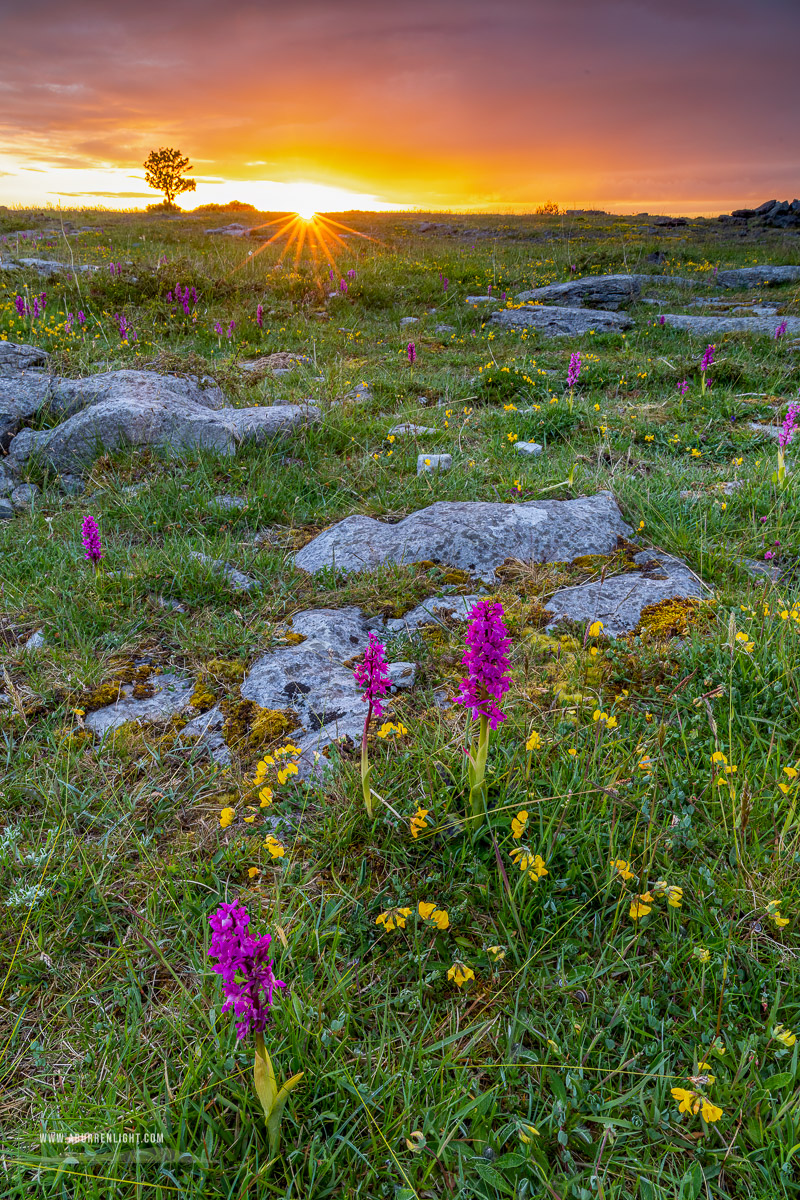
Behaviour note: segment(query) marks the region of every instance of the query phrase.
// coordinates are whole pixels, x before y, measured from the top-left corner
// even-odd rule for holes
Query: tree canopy
[[[161,147],[160,149],[151,151],[143,165],[145,170],[145,180],[148,186],[163,193],[167,204],[172,205],[177,195],[196,189],[196,180],[185,177],[185,173],[194,169],[188,160],[179,149]]]

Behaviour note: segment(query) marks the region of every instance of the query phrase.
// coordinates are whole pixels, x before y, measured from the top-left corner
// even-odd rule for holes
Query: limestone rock
[[[474,306],[479,304],[500,303],[500,298],[490,295],[474,295],[466,297],[466,304]]]
[[[260,444],[277,435],[320,420],[321,414],[320,409],[309,400],[299,404],[293,404],[236,408],[225,408],[219,413],[227,425],[232,427],[238,441],[250,441]]]
[[[432,597],[415,607],[402,617],[388,620],[385,627],[389,633],[412,633],[422,626],[429,624],[441,624],[444,617],[457,622],[467,622],[470,618],[470,614],[474,605],[485,598],[485,596],[475,594],[466,596],[448,596]]]
[[[189,551],[189,557],[209,567],[213,574],[222,575],[233,589],[237,591],[248,591],[261,586],[259,582],[221,560],[217,560],[198,551]]]
[[[594,496],[565,501],[547,500],[513,504],[465,501],[439,502],[416,512],[393,525],[362,515],[353,515],[324,531],[299,551],[294,560],[297,566],[312,573],[331,566],[344,571],[370,570],[385,562],[412,562],[430,560],[466,570],[488,581],[494,580],[494,568],[509,556],[526,561],[569,561],[580,555],[610,553],[616,548],[618,537],[630,537],[632,532],[622,517],[611,493],[601,492]]]
[[[0,341],[0,376],[10,373],[17,373],[33,367],[42,367],[46,365],[50,356],[46,351],[32,345]]]
[[[515,301],[539,301],[543,303],[554,302],[572,307],[579,306],[594,309],[615,311],[627,306],[639,298],[643,281],[649,281],[651,276],[630,274],[613,274],[597,276],[588,276],[517,293]]]
[[[76,265],[35,257],[20,258],[15,264],[3,263],[3,270],[14,270],[25,269],[32,270],[43,277],[50,277],[65,273],[91,274],[100,270],[99,266],[91,264],[85,265]]]
[[[87,407],[107,401],[133,401],[157,403],[163,398],[180,397],[207,409],[218,410],[226,408],[226,399],[220,388],[213,384],[204,387],[197,378],[160,374],[156,372],[125,369],[100,373],[79,379],[61,379],[53,385],[50,400],[50,408],[60,415],[69,416]]]
[[[207,235],[218,235],[235,237],[240,238],[246,236],[249,232],[249,227],[237,222],[232,222],[224,226],[204,230]]]
[[[389,664],[387,668],[387,673],[391,681],[391,691],[403,690],[412,688],[415,684],[417,668],[416,663],[412,662],[401,661]]]
[[[514,444],[515,451],[519,454],[525,457],[532,457],[541,455],[543,451],[543,446],[535,442],[518,442]]]
[[[546,336],[575,336],[593,331],[600,332],[614,332],[626,330],[633,325],[633,321],[625,314],[586,308],[551,306],[540,306],[518,309],[505,309],[494,313],[490,319],[492,324],[511,329],[534,328]]]
[[[389,436],[410,436],[417,437],[422,435],[436,433],[435,429],[407,422],[392,427],[389,431]]]
[[[452,455],[446,453],[434,454],[425,454],[423,453],[418,455],[417,462],[417,476],[428,473],[433,474],[445,471],[449,471],[452,467]]]
[[[167,673],[150,677],[155,691],[152,697],[144,699],[133,699],[131,684],[121,687],[121,698],[113,704],[89,713],[85,719],[85,727],[102,736],[129,721],[166,722],[170,717],[187,709],[194,690],[194,682],[174,674]]]
[[[0,498],[0,520],[12,520],[15,515],[14,509],[10,501],[4,498]]]
[[[0,461],[0,497],[9,497],[14,489],[16,484],[12,477],[7,470],[1,459]]]
[[[37,485],[29,483],[23,483],[16,486],[11,493],[10,499],[15,512],[22,513],[30,510],[41,492]]]
[[[773,317],[757,316],[739,317],[719,316],[711,314],[697,315],[664,314],[664,323],[671,327],[684,330],[697,336],[712,337],[729,333],[738,333],[773,336],[779,319]],[[800,334],[800,317],[784,317],[787,327],[787,334]]]
[[[24,652],[33,652],[37,651],[45,646],[45,639],[43,631],[40,629],[31,634],[25,643],[23,649]]]
[[[757,266],[718,271],[714,281],[723,287],[733,289],[749,289],[764,286],[773,286],[800,280],[800,265],[761,265]]]
[[[645,550],[636,555],[634,561],[642,569],[638,572],[631,572],[557,591],[546,605],[546,609],[553,617],[547,628],[552,629],[565,620],[590,623],[596,620],[603,621],[605,636],[614,636],[631,631],[638,624],[643,607],[668,599],[681,598],[701,598],[704,593],[703,586],[688,568],[676,558],[656,551]]]
[[[82,400],[90,397],[89,405],[53,428],[40,431],[22,430],[12,441],[9,448],[9,465],[14,471],[35,454],[63,473],[76,473],[90,464],[99,453],[127,446],[155,446],[172,454],[195,449],[211,450],[224,455],[234,455],[239,443],[246,440],[262,441],[268,437],[319,417],[319,409],[306,405],[212,409],[187,395],[193,386],[190,381],[162,378],[156,394],[147,386],[98,400],[92,392],[81,393]]]

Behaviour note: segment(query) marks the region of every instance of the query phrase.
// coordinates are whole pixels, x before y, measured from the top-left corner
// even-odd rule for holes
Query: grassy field
[[[544,1198],[586,1200],[797,1196],[800,1188],[800,990],[798,980],[800,534],[797,475],[776,480],[777,445],[748,422],[780,422],[800,383],[799,344],[767,336],[717,338],[711,388],[700,388],[702,342],[656,323],[660,307],[636,304],[632,331],[567,339],[499,331],[466,295],[507,292],[589,273],[638,270],[713,278],[714,267],[800,261],[798,238],[771,230],[744,238],[711,220],[657,231],[646,218],[438,217],[473,236],[418,232],[419,215],[344,215],[328,260],[253,239],[206,238],[201,231],[228,218],[65,213],[83,232],[49,234],[34,253],[103,266],[96,275],[44,280],[32,273],[0,274],[0,338],[46,347],[63,375],[143,366],[212,376],[236,405],[315,398],[323,422],[230,458],[125,453],[97,459],[81,496],[65,497],[39,467],[29,477],[44,490],[32,511],[0,524],[2,678],[11,704],[0,710],[0,1016],[3,1197],[177,1197]],[[83,715],[153,669],[181,669],[199,680],[197,706],[236,696],[252,660],[285,638],[291,614],[326,604],[397,616],[428,595],[472,590],[466,577],[423,563],[351,576],[303,575],[291,557],[315,532],[354,512],[396,519],[436,500],[567,498],[611,489],[640,542],[679,555],[711,586],[707,602],[679,605],[614,642],[575,628],[560,642],[541,633],[541,601],[566,581],[587,577],[587,565],[509,566],[498,589],[512,637],[513,684],[489,758],[489,821],[473,839],[465,833],[467,714],[436,699],[458,692],[465,627],[453,625],[390,641],[388,657],[418,662],[418,686],[391,704],[404,735],[373,740],[373,789],[389,803],[368,820],[361,798],[357,750],[344,746],[331,784],[277,783],[270,809],[251,808],[255,763],[287,738],[238,726],[226,772],[179,741],[180,726],[125,726],[101,743],[83,729]],[[280,1157],[272,1163],[251,1076],[253,1047],[238,1040],[208,959],[208,915],[222,900],[246,903],[257,929],[273,933],[280,993],[266,1040],[280,1076],[306,1072],[286,1108]],[[263,585],[237,594],[187,552],[195,549],[233,564]],[[0,211],[0,255],[17,246],[13,230],[53,227],[60,217]],[[241,361],[282,351],[308,356],[290,375],[247,375]],[[84,560],[80,525],[87,512],[98,521],[106,556],[97,575]],[[57,1139],[103,1133],[155,1141],[163,1161],[148,1162],[128,1144]],[[786,314],[799,313],[797,285],[742,293],[741,300],[777,299]],[[416,476],[417,451],[454,453],[449,474]],[[436,427],[424,442],[386,436],[399,420]],[[522,872],[509,853],[520,845],[542,858],[547,874]],[[14,297],[44,293],[44,316],[19,317]],[[568,359],[578,349],[584,365],[572,400],[565,389]],[[747,573],[743,558],[781,568],[780,582]],[[663,312],[686,311],[686,291],[664,292]],[[243,509],[225,512],[211,501],[222,493],[245,497]],[[449,914],[445,930],[418,914],[427,902]],[[523,461],[514,440],[540,441],[542,456]],[[196,289],[186,314],[174,287]],[[266,835],[279,836],[286,853],[273,858]],[[429,815],[414,837],[409,820],[421,808]],[[404,926],[377,917],[410,908]],[[46,649],[22,651],[37,629]],[[343,399],[361,382],[369,399]]]

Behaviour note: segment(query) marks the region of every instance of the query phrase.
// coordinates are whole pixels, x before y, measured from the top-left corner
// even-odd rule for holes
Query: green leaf
[[[256,1053],[254,1063],[254,1083],[256,1092],[263,1109],[265,1119],[268,1123],[278,1094],[278,1090],[275,1076],[270,1057],[266,1050],[262,1034],[256,1034]]]
[[[526,1156],[523,1154],[512,1152],[503,1155],[495,1161],[495,1167],[499,1169],[504,1169],[517,1167],[525,1164],[527,1160]]]
[[[794,1075],[790,1072],[784,1072],[778,1073],[770,1077],[763,1081],[763,1087],[768,1092],[773,1092],[792,1085]]]
[[[304,1072],[299,1072],[284,1083],[276,1097],[267,1122],[267,1128],[270,1145],[270,1152],[273,1158],[277,1154],[280,1136],[280,1124],[283,1110],[290,1093],[299,1083],[303,1077]]]
[[[483,1180],[489,1183],[502,1193],[513,1197],[514,1193],[513,1187],[483,1158],[473,1158],[471,1161],[477,1172]]]
[[[703,1183],[703,1174],[702,1169],[699,1164],[695,1162],[689,1169],[683,1177],[680,1183],[680,1194],[681,1200],[696,1200],[701,1190]]]
[[[547,1073],[551,1089],[556,1098],[565,1104],[569,1101],[565,1085],[561,1078],[551,1069]]]

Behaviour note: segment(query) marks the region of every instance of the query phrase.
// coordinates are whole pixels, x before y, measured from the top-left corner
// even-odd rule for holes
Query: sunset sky
[[[800,0],[402,0],[226,0],[137,0],[131,5],[98,0],[0,0],[0,203],[141,206],[158,198],[145,187],[141,164],[152,147],[176,146],[192,158],[198,190],[181,198],[184,207],[239,198],[266,209],[295,209],[299,183],[340,190],[311,193],[316,209],[384,207],[523,211],[551,198],[566,207],[597,207],[618,211],[714,213],[775,197],[788,200],[800,194],[800,90],[797,85]]]

